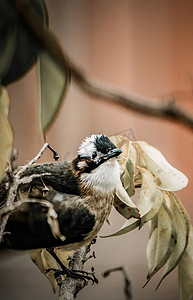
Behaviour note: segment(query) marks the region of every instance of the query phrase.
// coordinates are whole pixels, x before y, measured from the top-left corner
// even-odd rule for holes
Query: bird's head
[[[102,134],[93,134],[82,142],[78,150],[78,156],[75,161],[76,161],[76,168],[80,176],[80,180],[91,186],[96,189],[105,192],[113,191],[120,178],[120,170],[117,157],[123,152],[113,144],[108,137]]]

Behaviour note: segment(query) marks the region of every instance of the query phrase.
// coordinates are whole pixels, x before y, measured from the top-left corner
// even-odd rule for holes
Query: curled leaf
[[[156,252],[156,248],[158,239],[158,215],[155,215],[150,222],[150,226],[149,241],[147,246],[146,253],[148,265],[148,274],[150,274],[152,272],[155,261]]]
[[[160,282],[157,288],[158,288],[162,281],[178,264],[183,255],[188,243],[188,240],[190,228],[190,223],[189,218],[185,211],[183,209],[182,211],[182,206],[180,205],[176,195],[172,192],[170,195],[170,210],[172,211],[174,218],[176,226],[177,234],[177,241],[176,245],[167,262],[165,268],[164,273]]]
[[[130,197],[132,197],[135,193],[135,187],[134,178],[135,166],[133,162],[129,157],[126,162],[126,164],[124,172],[122,173],[121,180],[123,184],[124,188]]]
[[[139,163],[141,167],[144,167],[151,171],[154,176],[155,176],[157,185],[158,185],[160,189],[168,191],[177,191],[182,189],[186,186],[188,182],[188,178],[181,172],[169,164],[169,163],[165,158],[160,151],[144,142],[138,142],[134,143],[138,146],[139,152]]]
[[[153,175],[147,170],[140,167],[140,171],[142,175],[142,186],[140,194],[138,199],[136,203],[136,207],[137,207],[141,215],[141,219],[140,220],[130,219],[132,220],[127,220],[120,230],[119,230],[115,233],[109,236],[116,236],[124,234],[138,227],[138,226],[142,227],[143,224],[152,218],[157,212],[158,211],[163,200],[162,196],[160,191],[158,191],[155,183]]]
[[[140,224],[140,228],[148,221],[156,215],[159,210],[163,200],[162,194],[157,188],[153,175],[147,170],[143,168],[139,168],[140,172],[142,176],[142,185],[140,194],[136,204],[140,211],[142,216],[141,219]]]
[[[149,205],[150,205],[146,213],[144,213],[144,216],[143,214],[140,221],[140,225],[139,228],[140,228],[147,222],[153,218],[158,212],[162,204],[163,200],[163,196],[161,191],[157,189],[156,192],[155,198],[154,198],[152,202],[154,203],[149,203]]]
[[[114,205],[118,212],[128,219],[132,217],[140,219],[140,215],[139,211],[136,206],[132,201],[127,193],[123,187],[123,186],[120,180],[116,187],[115,197],[114,201]]]
[[[176,245],[177,235],[176,227],[173,215],[168,207],[165,200],[165,202],[163,202],[161,207],[158,213],[157,232],[153,233],[150,239],[148,247],[147,256],[147,260],[150,260],[151,262],[148,263],[149,267],[149,273],[148,273],[146,285],[155,273],[157,272],[165,265],[174,249],[175,245]],[[152,258],[153,256],[154,258],[154,263],[152,263]],[[167,199],[168,203],[169,199]]]
[[[193,295],[193,248],[193,228],[191,225],[190,231],[188,244],[186,249],[181,260],[180,260],[178,268],[179,283],[180,295],[180,300],[191,300]]]

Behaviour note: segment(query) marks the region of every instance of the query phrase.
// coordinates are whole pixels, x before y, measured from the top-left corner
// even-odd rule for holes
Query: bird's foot
[[[86,284],[88,280],[91,280],[93,285],[94,283],[98,284],[98,280],[95,275],[94,270],[94,268],[93,267],[91,272],[88,272],[83,270],[79,270],[69,269],[64,266],[65,267],[61,269],[63,270],[56,269],[50,268],[52,269],[47,269],[46,272],[53,271],[56,279],[61,275],[67,275],[65,276],[70,277],[76,279],[80,279],[84,280],[85,284]]]

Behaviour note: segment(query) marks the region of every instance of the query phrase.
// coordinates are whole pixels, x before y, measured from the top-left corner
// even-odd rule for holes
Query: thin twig
[[[29,163],[24,166],[20,167],[16,172],[12,174],[12,181],[9,188],[6,202],[4,206],[4,208],[7,208],[13,204],[16,198],[19,185],[22,183],[23,179],[21,179],[23,173],[24,175],[25,171],[41,157],[45,150],[48,146],[48,142],[47,144],[46,142],[39,152]],[[1,242],[3,237],[3,233],[5,229],[9,216],[9,214],[6,214],[3,219],[0,220],[0,242]],[[50,150],[53,152],[51,148]]]
[[[125,282],[124,292],[126,297],[126,300],[132,300],[132,295],[131,284],[131,280],[128,270],[125,266],[119,266],[121,267],[116,267],[108,270],[103,273],[103,276],[106,277],[110,275],[110,273],[120,271],[123,273]]]
[[[193,117],[175,105],[174,101],[169,101],[167,104],[157,103],[158,99],[153,99],[132,93],[122,91],[103,82],[101,82],[95,79],[91,79],[88,75],[75,65],[65,52],[58,46],[58,42],[52,33],[42,24],[32,6],[30,6],[29,1],[23,0],[11,0],[19,14],[24,18],[27,24],[44,47],[60,68],[66,72],[66,67],[71,71],[72,77],[78,86],[86,93],[95,98],[121,105],[134,112],[148,116],[152,116],[168,120],[182,124],[193,130]]]

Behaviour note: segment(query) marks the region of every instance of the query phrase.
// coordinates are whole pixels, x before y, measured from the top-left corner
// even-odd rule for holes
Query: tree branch
[[[18,204],[13,204],[16,198],[17,194],[18,188],[22,183],[26,183],[25,180],[30,180],[32,181],[34,177],[39,177],[40,175],[39,174],[35,174],[28,177],[28,179],[23,179],[21,175],[25,174],[26,170],[34,164],[41,156],[47,147],[48,148],[53,152],[54,157],[55,157],[57,153],[54,149],[50,147],[48,143],[45,143],[44,145],[35,158],[33,158],[27,165],[20,167],[13,175],[12,168],[9,172],[12,179],[9,183],[8,193],[7,195],[5,204],[3,208],[1,209],[0,214],[0,242],[1,242],[3,238],[3,234],[9,217],[10,209],[11,208],[15,209]],[[6,213],[6,210],[9,211],[9,213]],[[44,175],[48,173],[43,174]]]
[[[126,300],[132,300],[132,294],[131,285],[131,281],[129,273],[126,267],[124,266],[119,267],[113,268],[108,270],[103,273],[103,276],[106,277],[110,275],[110,273],[118,271],[121,271],[123,274],[125,282],[124,293],[126,297]]]
[[[57,279],[59,287],[60,287],[59,292],[59,300],[71,300],[75,299],[78,292],[82,289],[87,285],[87,281],[81,279],[77,279],[68,277],[63,281],[62,282],[60,278]],[[74,252],[74,253],[69,263],[69,268],[72,269],[78,270],[82,270],[85,262],[90,258],[95,256],[93,255],[87,258],[87,255],[90,251],[91,244],[87,246],[84,246],[78,250]]]
[[[58,46],[58,42],[52,33],[45,27],[41,23],[36,13],[30,5],[29,1],[25,0],[11,0],[19,14],[23,17],[28,25],[50,55],[60,67],[60,68],[65,71],[67,67],[70,71],[75,82],[83,91],[91,96],[107,102],[114,103],[121,105],[130,110],[147,116],[152,116],[163,119],[172,121],[184,125],[188,128],[193,130],[193,117],[175,105],[173,101],[169,101],[167,104],[157,103],[159,99],[153,99],[132,93],[122,91],[103,82],[101,82],[95,79],[91,79],[88,75],[75,65],[65,52]]]

